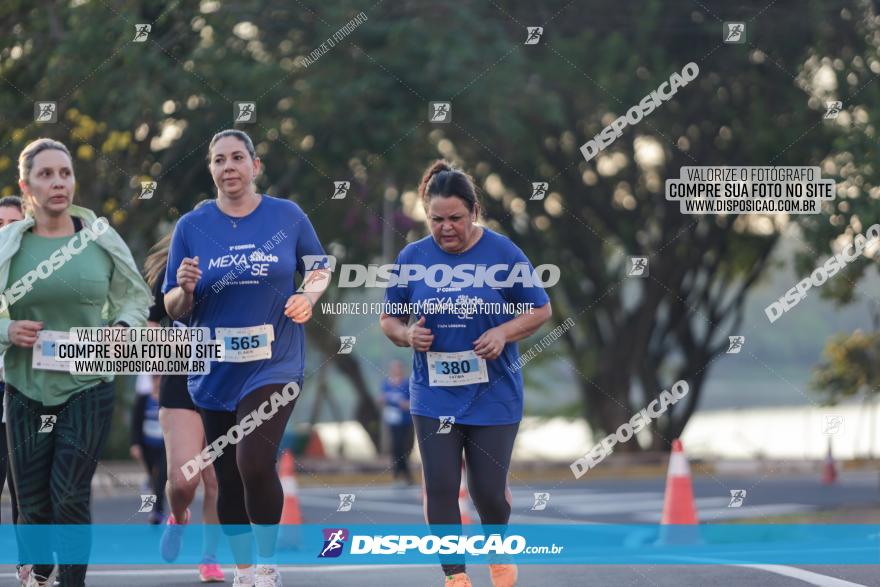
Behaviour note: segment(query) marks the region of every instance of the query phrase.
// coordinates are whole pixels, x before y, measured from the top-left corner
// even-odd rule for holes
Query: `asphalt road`
[[[520,565],[520,587],[606,586],[680,586],[727,585],[851,587],[855,585],[880,586],[880,569],[876,566],[846,566],[718,565],[705,560],[706,564],[670,565]],[[792,513],[829,511],[843,508],[880,507],[877,475],[873,473],[844,474],[836,486],[822,486],[814,476],[695,478],[694,490],[701,521],[709,523],[739,518],[758,518]],[[634,480],[585,480],[513,485],[513,523],[657,523],[662,506],[664,482],[663,478]],[[422,523],[421,489],[383,486],[327,486],[299,488],[304,521],[312,525]],[[355,585],[400,587],[443,585],[439,567],[431,565],[354,565],[326,567],[301,566],[283,569],[285,585],[330,587]],[[179,586],[199,584],[194,568],[169,565],[135,567],[91,566],[88,586]],[[146,523],[145,514],[138,514],[140,486],[111,492],[96,491],[92,513],[95,523]],[[475,586],[490,586],[487,567],[471,566],[469,571]],[[340,493],[353,493],[357,497],[350,512],[336,512]],[[544,511],[532,511],[534,492],[550,492],[550,498]],[[12,578],[13,567],[0,565],[0,585],[18,585]],[[730,508],[730,490],[747,490],[741,507]],[[9,519],[8,503],[3,504],[2,518],[6,523]],[[194,522],[200,522],[200,505],[193,507]],[[231,572],[227,567],[227,580],[231,584]]]

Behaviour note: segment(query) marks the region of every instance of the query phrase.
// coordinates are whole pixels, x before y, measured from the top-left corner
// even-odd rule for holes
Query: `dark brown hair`
[[[460,170],[453,168],[449,162],[441,159],[434,162],[426,169],[419,186],[419,195],[426,208],[431,198],[436,197],[457,197],[463,200],[470,213],[480,206],[473,179],[467,174]]]
[[[0,199],[0,207],[13,207],[17,208],[22,213],[22,199],[18,196],[6,196]]]

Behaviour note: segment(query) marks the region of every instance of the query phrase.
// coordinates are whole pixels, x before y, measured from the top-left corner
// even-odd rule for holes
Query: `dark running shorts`
[[[162,375],[160,381],[159,405],[163,408],[185,409],[197,411],[187,388],[187,375]]]

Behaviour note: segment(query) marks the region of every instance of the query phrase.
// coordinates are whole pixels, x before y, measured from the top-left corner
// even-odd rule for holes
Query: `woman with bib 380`
[[[470,493],[483,525],[507,525],[511,511],[507,478],[514,441],[523,410],[523,376],[514,366],[518,358],[517,341],[533,334],[552,315],[549,300],[541,285],[528,278],[535,273],[524,253],[510,239],[477,224],[480,209],[471,177],[439,160],[424,173],[419,190],[432,235],[406,246],[397,258],[397,279],[417,276],[419,268],[425,268],[424,277],[394,284],[386,290],[386,305],[392,315],[383,313],[379,321],[386,336],[397,345],[415,349],[410,387],[410,405],[420,449],[426,490],[425,516],[430,525],[460,525],[458,496],[464,450]],[[495,587],[513,587],[518,571],[514,564],[489,565]],[[447,587],[470,587],[464,565],[443,563]],[[409,325],[409,315],[396,313],[392,308],[407,304],[438,309],[419,316]],[[518,314],[513,308],[530,308]]]
[[[190,315],[189,327],[210,327],[213,338],[226,347],[224,361],[212,362],[210,374],[188,376],[188,390],[202,415],[207,445],[234,437],[213,461],[218,484],[217,512],[237,559],[234,585],[281,586],[281,577],[273,560],[284,493],[275,467],[278,447],[303,380],[305,334],[303,324],[309,320],[319,293],[295,293],[294,275],[298,272],[309,281],[303,256],[323,256],[323,249],[307,216],[295,202],[255,192],[254,180],[261,167],[250,138],[240,130],[225,130],[214,136],[209,146],[209,166],[217,191],[217,199],[184,215],[174,229],[163,289],[165,306],[171,319]],[[251,528],[256,539],[259,560],[256,569],[250,564]],[[253,428],[255,414],[260,413],[259,429]]]

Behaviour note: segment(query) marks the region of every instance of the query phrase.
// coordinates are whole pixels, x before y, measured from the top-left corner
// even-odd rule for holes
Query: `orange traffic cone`
[[[826,485],[834,484],[837,478],[837,470],[835,461],[833,457],[832,450],[831,440],[829,437],[828,442],[828,447],[825,461],[823,466],[822,483]]]
[[[304,451],[304,455],[308,457],[321,458],[326,458],[326,454],[320,436],[316,430],[312,428],[308,442]]]
[[[473,524],[473,519],[471,515],[470,499],[467,486],[466,471],[463,463],[459,494],[459,506],[462,524]]]
[[[684,454],[680,439],[674,439],[672,445],[672,452],[670,456],[665,495],[661,524],[698,524],[698,520],[688,462]]]
[[[279,473],[284,495],[283,509],[280,524],[302,524],[302,518],[298,495],[298,485],[296,480],[294,456],[292,450],[285,450],[282,454]]]

